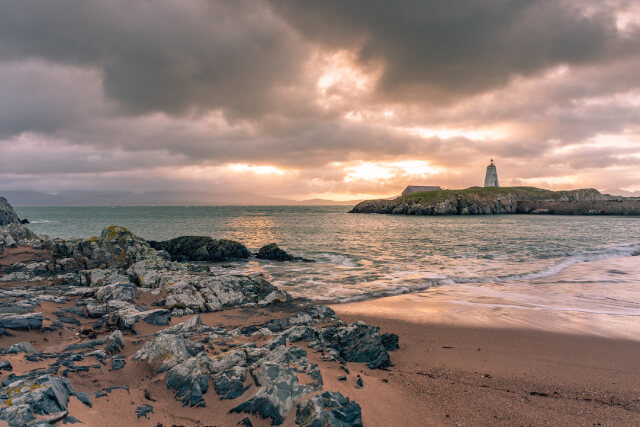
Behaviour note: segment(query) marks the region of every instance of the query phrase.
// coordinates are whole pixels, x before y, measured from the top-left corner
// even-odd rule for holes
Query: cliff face
[[[371,200],[361,202],[352,209],[350,213],[374,213],[416,215],[472,215],[495,214],[556,214],[579,215],[640,215],[640,200],[604,195],[594,189],[586,189],[567,191],[553,191],[527,187],[483,188],[474,187],[463,190],[447,190],[423,192],[400,197],[393,200]]]

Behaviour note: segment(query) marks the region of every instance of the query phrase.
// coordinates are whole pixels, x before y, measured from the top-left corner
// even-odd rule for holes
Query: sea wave
[[[574,265],[586,262],[635,256],[640,255],[640,244],[615,246],[590,249],[570,256],[559,262],[551,266],[541,270],[525,274],[501,276],[485,278],[477,278],[453,279],[456,283],[475,283],[498,282],[503,282],[540,279],[558,274],[570,267]]]
[[[29,220],[29,223],[32,224],[46,224],[57,223],[58,221],[43,219],[39,219],[41,220]]]

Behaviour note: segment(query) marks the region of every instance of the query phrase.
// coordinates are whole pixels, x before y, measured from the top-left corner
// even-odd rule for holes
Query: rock
[[[101,287],[95,290],[95,295],[98,300],[105,302],[112,300],[123,301],[132,301],[139,296],[138,295],[137,287],[131,283],[123,283],[125,284],[115,283],[117,284],[112,284]]]
[[[109,371],[113,371],[123,369],[126,364],[126,360],[121,356],[119,357],[115,357],[111,359],[112,363],[110,368]]]
[[[157,332],[156,335],[163,334],[190,334],[203,331],[206,327],[202,323],[199,315],[195,315],[186,321],[179,324],[162,330]]]
[[[123,340],[124,338],[123,333],[119,330],[114,330],[105,340],[105,352],[111,355],[119,352],[123,349],[125,344]]]
[[[172,261],[218,261],[236,258],[248,258],[251,254],[245,246],[237,242],[229,240],[215,240],[210,237],[202,236],[184,236],[161,242],[150,241],[149,243],[155,250],[163,250],[170,254]]]
[[[64,413],[61,417],[65,417],[69,398],[73,391],[71,384],[66,378],[46,375],[33,379],[19,379],[0,389],[0,399],[5,403],[6,407],[0,409],[0,420],[4,420],[13,425],[24,425],[35,418],[35,415],[52,416],[52,421],[60,415],[57,414]]]
[[[40,329],[42,325],[43,318],[42,313],[38,313],[16,314],[0,314],[0,328],[15,329],[21,330],[34,329]]]
[[[17,343],[12,345],[8,348],[6,352],[7,354],[26,353],[34,353],[38,352],[36,350],[31,343],[27,342],[20,342],[22,343]]]
[[[10,362],[5,360],[6,361],[0,361],[0,370],[12,371],[13,369],[13,368]]]
[[[320,394],[303,401],[297,404],[295,422],[299,425],[307,427],[322,427],[326,426],[337,427],[362,427],[361,409],[359,404],[345,397],[340,392],[334,392],[326,391]]]
[[[153,413],[153,406],[148,404],[146,405],[140,406],[136,408],[136,414],[138,418],[145,417],[147,417],[148,412],[149,413]]]
[[[324,328],[318,329],[318,337],[319,345],[323,348],[331,348],[337,351],[340,357],[349,362],[366,362],[368,367],[372,369],[381,368],[391,366],[390,359],[379,332],[379,328],[371,326],[367,326],[364,322],[358,322],[345,326],[331,326]]]
[[[10,224],[19,224],[20,221],[12,206],[8,202],[6,198],[0,196],[0,226],[6,226]]]
[[[122,329],[131,329],[137,321],[141,319],[150,324],[160,326],[165,326],[169,324],[171,317],[171,311],[164,309],[156,309],[140,312],[133,310],[126,310],[116,313],[115,317],[119,327]]]
[[[271,243],[260,248],[257,254],[256,253],[256,258],[269,260],[280,261],[293,261],[301,259],[290,254],[278,247],[277,243]]]
[[[237,423],[237,425],[247,427],[253,427],[253,425],[249,418],[247,416]]]
[[[6,236],[4,240],[4,246],[10,248],[16,248],[18,245],[14,238],[11,236]]]
[[[79,392],[75,391],[73,395],[82,403],[90,408],[92,407],[92,403],[88,394],[84,392]]]
[[[357,376],[355,388],[359,389],[362,388],[363,388],[364,384],[361,376],[358,374]]]
[[[30,224],[30,221],[28,219],[24,218],[25,219],[21,219],[20,222],[21,225]]]
[[[179,335],[164,334],[160,334],[150,341],[145,342],[141,349],[134,354],[133,359],[136,360],[145,361],[159,373],[164,372],[183,362],[191,357],[186,344],[186,340]]]
[[[145,260],[163,260],[166,255],[151,248],[147,242],[133,234],[124,227],[110,226],[103,230],[100,236],[87,239],[77,239],[67,240],[55,239],[50,243],[53,257],[56,261],[58,268],[67,270],[104,269],[114,268],[119,269],[125,269],[138,262]],[[58,260],[69,259],[75,260],[68,267],[58,264]]]
[[[99,318],[105,315],[106,313],[106,306],[103,304],[92,303],[88,303],[85,307],[87,315],[90,318]]]
[[[397,334],[389,333],[385,333],[381,335],[382,341],[384,348],[388,351],[394,351],[399,349],[399,343],[398,345],[399,338]]]
[[[272,424],[281,424],[297,400],[306,395],[321,388],[322,381],[318,367],[307,360],[305,351],[298,347],[290,347],[280,346],[267,353],[264,358],[251,367],[251,374],[256,384],[259,388],[257,393],[251,398],[230,411],[257,414],[264,418],[272,418]],[[301,384],[298,380],[296,373],[305,373],[315,379],[316,383],[306,384]]]
[[[91,286],[95,287],[99,287],[107,285],[116,284],[126,284],[130,282],[129,277],[118,270],[110,269],[93,269],[84,272],[88,277],[88,281]]]
[[[181,400],[184,406],[188,406],[193,407],[198,406],[205,407],[203,395],[207,392],[210,375],[207,367],[208,367],[209,358],[203,353],[198,356],[190,358],[175,366],[167,372],[166,381],[167,387],[176,391],[176,398]]]
[[[245,387],[244,383],[246,379],[246,368],[239,366],[234,366],[233,368],[217,373],[213,377],[214,388],[217,394],[221,396],[221,399],[235,399],[244,393],[250,386]]]

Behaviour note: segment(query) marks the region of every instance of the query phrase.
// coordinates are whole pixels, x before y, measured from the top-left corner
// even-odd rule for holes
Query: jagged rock
[[[217,373],[213,377],[214,388],[217,394],[221,396],[221,399],[235,399],[244,393],[250,386],[245,387],[244,383],[246,379],[246,367],[234,366],[233,368]]]
[[[41,249],[50,245],[48,237],[44,236],[39,237],[26,227],[16,223],[11,223],[5,226],[0,226],[0,241],[4,241],[5,247],[14,247],[19,245],[24,246],[28,246],[37,249]]]
[[[160,326],[164,326],[168,325],[171,318],[171,311],[164,309],[155,309],[141,312],[134,310],[126,310],[116,313],[115,317],[119,327],[122,329],[131,329],[137,321],[141,319],[150,324]]]
[[[14,238],[10,235],[4,238],[4,246],[8,247],[9,248],[16,248],[18,245]]]
[[[382,338],[379,332],[379,328],[367,325],[363,322],[357,322],[346,326],[331,326],[324,328],[318,329],[318,341],[321,348],[331,348],[337,351],[340,357],[346,361],[351,362],[366,362],[368,367],[372,369],[381,368],[391,366],[391,361],[383,343]]]
[[[190,334],[203,331],[207,327],[204,325],[202,323],[199,315],[195,315],[186,321],[171,327],[163,329],[163,330],[156,332],[156,335],[163,334]]]
[[[85,405],[90,408],[92,407],[92,403],[88,394],[84,392],[79,392],[77,391],[72,394],[77,398],[77,399]]]
[[[358,374],[357,376],[355,388],[359,389],[364,387],[364,384],[361,376]]]
[[[73,391],[71,384],[66,378],[46,375],[33,379],[19,379],[0,389],[0,399],[5,402],[6,407],[0,409],[0,419],[7,421],[9,425],[22,426],[35,418],[33,414],[56,417],[60,413],[64,413],[62,417],[66,415],[68,400]]]
[[[305,400],[297,404],[295,422],[299,425],[307,427],[322,427],[326,426],[339,427],[362,427],[361,409],[358,403],[347,398],[338,392],[333,392],[327,391]]]
[[[119,330],[114,330],[105,340],[105,352],[111,355],[119,352],[125,347],[123,333]]]
[[[245,246],[237,242],[229,240],[215,240],[210,237],[202,236],[182,236],[169,240],[160,242],[152,241],[149,242],[152,247],[157,250],[163,250],[170,254],[172,261],[218,261],[236,258],[248,258],[251,254]]]
[[[125,284],[115,283],[117,284],[112,284],[101,287],[95,290],[95,295],[98,300],[105,302],[112,300],[125,301],[132,301],[139,296],[138,295],[137,287],[131,283],[123,283]]]
[[[95,287],[99,287],[107,285],[116,284],[125,284],[130,282],[129,277],[117,270],[111,269],[93,269],[85,272],[88,277],[88,281],[91,286]]]
[[[306,395],[321,388],[322,381],[318,367],[307,360],[305,351],[298,347],[289,347],[280,346],[266,353],[264,357],[251,367],[251,374],[256,385],[260,388],[252,398],[232,409],[232,412],[240,412],[257,414],[264,418],[272,418],[272,424],[281,424],[297,400]],[[315,379],[315,383],[309,384],[301,384],[298,380],[296,372],[305,373]]]
[[[85,307],[87,314],[88,317],[93,318],[99,318],[105,315],[106,313],[106,306],[103,304],[92,303],[88,303]]]
[[[6,226],[10,224],[19,224],[20,221],[12,206],[8,202],[6,198],[0,196],[0,226]]]
[[[0,361],[0,370],[12,371],[13,369],[13,368],[10,362],[8,361]]]
[[[15,329],[41,329],[43,317],[41,312],[37,313],[17,314],[0,314],[0,328]]]
[[[26,218],[20,220],[20,224],[23,225],[30,224],[30,221]]]
[[[207,393],[210,374],[207,368],[209,359],[203,352],[196,357],[192,357],[178,364],[169,370],[166,377],[166,383],[168,388],[176,391],[176,398],[180,398],[184,406],[205,406],[203,394]]]
[[[110,360],[112,361],[110,371],[113,371],[123,369],[126,364],[126,360],[121,356],[119,357],[115,357]]]
[[[26,353],[34,353],[38,352],[36,350],[31,343],[27,342],[20,342],[22,343],[17,343],[12,345],[8,348],[6,352],[7,354]]]
[[[99,237],[93,237],[89,239],[83,239],[65,240],[57,239],[51,242],[52,255],[56,260],[65,259],[73,259],[76,264],[71,267],[79,270],[116,268],[125,269],[137,262],[147,259],[152,260],[162,260],[166,255],[151,248],[147,242],[133,234],[124,227],[111,226],[104,229]],[[72,268],[66,268],[67,272]]]
[[[134,360],[146,361],[158,373],[164,372],[170,369],[191,357],[184,338],[180,335],[160,334],[150,341],[145,342],[141,349],[136,352],[133,357]]]

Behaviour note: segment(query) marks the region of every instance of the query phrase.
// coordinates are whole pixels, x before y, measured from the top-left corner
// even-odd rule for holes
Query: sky
[[[502,186],[528,185],[556,189],[593,187],[619,194],[640,190],[640,2],[624,0],[305,0],[85,0],[3,0],[0,4],[0,190],[36,190],[54,193],[67,190],[192,191],[234,191],[297,199],[321,198],[346,200],[393,196],[409,184],[462,188],[483,184],[486,165],[494,158]]]

